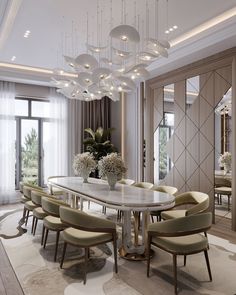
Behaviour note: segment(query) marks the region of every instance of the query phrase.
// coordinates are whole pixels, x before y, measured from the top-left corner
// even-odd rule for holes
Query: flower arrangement
[[[98,163],[99,175],[102,179],[107,178],[110,188],[110,189],[114,189],[114,188],[116,181],[121,179],[123,174],[127,171],[127,168],[126,168],[122,159],[121,156],[116,153],[111,153],[106,156],[102,157],[102,158]]]
[[[223,167],[227,170],[229,171],[231,167],[232,156],[230,152],[225,152],[224,154],[220,155],[219,161],[217,162],[219,162],[219,166],[222,167]]]
[[[87,182],[87,178],[88,178],[90,173],[95,170],[95,169],[97,165],[93,155],[91,153],[87,152],[86,152],[84,153],[83,153],[75,155],[73,162],[73,167],[75,174],[83,177],[84,178],[84,182]]]

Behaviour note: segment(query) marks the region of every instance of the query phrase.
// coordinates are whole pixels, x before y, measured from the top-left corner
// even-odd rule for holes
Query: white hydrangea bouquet
[[[224,167],[224,170],[227,172],[229,172],[231,168],[232,156],[230,152],[225,152],[224,154],[220,155],[219,161],[219,165],[220,167]]]
[[[102,157],[102,159],[98,161],[99,176],[103,179],[107,179],[109,186],[112,191],[115,187],[116,182],[121,179],[123,175],[127,170],[122,159],[120,155],[116,153],[111,153],[106,156]]]
[[[83,177],[85,183],[89,182],[88,181],[89,174],[94,171],[97,165],[93,155],[91,153],[87,152],[83,153],[75,155],[73,162],[73,168],[76,175]]]

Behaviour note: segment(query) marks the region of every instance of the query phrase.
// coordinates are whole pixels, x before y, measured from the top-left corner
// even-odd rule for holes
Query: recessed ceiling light
[[[173,28],[170,28],[169,31],[172,32],[173,30]]]
[[[175,25],[174,24],[173,29],[177,29],[178,27],[179,26]]]
[[[11,61],[14,61],[16,58],[16,56],[12,56]]]
[[[166,30],[165,33],[168,34],[169,34],[169,30]]]
[[[24,38],[28,38],[31,32],[30,30],[26,30],[24,34]]]

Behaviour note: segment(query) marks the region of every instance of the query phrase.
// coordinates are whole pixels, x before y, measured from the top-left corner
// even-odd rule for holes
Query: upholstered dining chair
[[[153,183],[147,182],[136,182],[133,184],[131,185],[133,186],[146,189],[151,189],[153,187]]]
[[[161,218],[165,220],[170,219],[201,213],[207,210],[209,206],[209,196],[206,194],[201,192],[193,191],[189,191],[191,192],[186,192],[179,195],[175,197],[175,205],[173,209],[161,212]],[[184,205],[185,206],[192,205],[192,206],[185,209],[175,209],[176,207]]]
[[[48,235],[49,230],[57,232],[56,233],[56,243],[55,248],[54,261],[56,261],[57,255],[60,232],[64,230],[66,226],[61,220],[59,216],[60,216],[59,210],[60,206],[64,206],[68,207],[69,205],[64,202],[60,200],[55,200],[50,198],[44,197],[43,197],[41,201],[42,203],[42,207],[43,211],[48,215],[43,219],[43,229],[42,233],[41,246],[42,244],[44,249],[46,246]]]
[[[56,187],[50,184],[48,184],[49,192],[51,195],[63,195],[64,193],[63,191]],[[47,178],[47,182],[53,179],[54,178],[61,178],[66,176],[50,176]]]
[[[23,194],[21,200],[22,203],[24,204],[23,213],[22,219],[26,226],[27,226],[28,221],[29,217],[29,213],[33,211],[37,206],[37,205],[32,202],[31,198],[31,194],[32,190],[44,191],[43,190],[41,187],[33,185],[25,185],[24,183],[23,188]]]
[[[228,200],[228,211],[230,211],[230,198],[232,194],[231,180],[221,176],[215,176],[215,187],[214,191],[218,202],[218,204],[222,204],[222,195],[223,195],[227,196]]]
[[[26,202],[30,200],[31,200],[31,190],[41,190],[42,192],[43,188],[42,187],[35,185],[27,184],[29,183],[20,182],[19,187],[21,193],[22,193],[20,202],[24,204]]]
[[[160,185],[154,185],[152,188],[152,190],[161,192],[166,193],[173,195],[175,195],[177,193],[178,189],[175,187],[162,185],[158,186]],[[150,213],[152,220],[153,223],[154,221],[154,216],[156,216],[158,222],[159,221],[161,220],[161,211],[151,211]]]
[[[183,256],[204,252],[206,262],[209,275],[210,281],[212,281],[212,277],[208,255],[208,239],[202,233],[210,229],[212,222],[212,214],[209,212],[200,214],[177,218],[173,220],[169,220],[161,222],[154,223],[149,225],[147,230],[148,234],[147,264],[147,275],[149,278],[150,270],[150,254],[151,244],[159,248],[172,254],[173,256],[174,284],[175,295],[177,292],[177,255],[185,255]]]
[[[34,236],[36,231],[38,220],[43,220],[47,215],[47,213],[43,210],[42,205],[42,198],[45,197],[52,198],[52,200],[57,200],[55,197],[45,192],[37,190],[32,190],[31,193],[31,199],[34,204],[38,206],[34,209],[33,210],[33,217],[31,233],[33,233]]]
[[[81,211],[74,209],[64,207],[60,207],[60,217],[63,223],[70,227],[64,230],[62,234],[64,241],[64,245],[62,258],[60,266],[62,269],[64,260],[67,244],[70,244],[75,246],[80,247],[85,249],[84,279],[84,284],[86,283],[87,265],[88,260],[89,256],[89,248],[95,246],[109,242],[113,242],[115,265],[115,272],[117,273],[118,269],[117,266],[117,242],[116,225],[114,222],[104,219],[89,215]]]
[[[130,179],[122,179],[118,181],[118,183],[126,185],[132,185],[136,182],[134,180]]]

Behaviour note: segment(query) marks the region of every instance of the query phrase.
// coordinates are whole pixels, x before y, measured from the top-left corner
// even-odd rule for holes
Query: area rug
[[[8,210],[6,206],[5,209],[0,211],[0,237],[13,268],[26,295],[72,295],[91,294],[95,295],[106,294],[112,295],[121,294],[130,295],[147,294],[174,294],[173,283],[172,258],[168,253],[154,248],[155,254],[151,262],[151,274],[150,278],[146,278],[146,262],[133,262],[125,260],[121,258],[118,259],[118,275],[113,272],[114,263],[111,245],[104,245],[95,248],[91,248],[91,256],[88,267],[87,284],[83,285],[83,251],[69,246],[66,255],[63,269],[60,269],[59,262],[54,263],[53,258],[55,237],[55,233],[49,234],[47,249],[42,249],[40,243],[42,226],[40,221],[34,238],[31,234],[31,223],[26,227],[21,226],[20,221],[22,214],[21,208]],[[236,265],[236,245],[230,243],[226,240],[209,235],[210,246],[209,255],[213,278],[213,282],[209,282],[204,256],[202,253],[187,257],[187,265],[183,267],[183,258],[179,256],[178,265],[178,280],[179,294],[187,295],[194,294],[212,294],[216,295],[223,294],[236,294],[236,281],[235,277]],[[104,216],[104,218],[115,219],[116,215],[113,210],[108,211],[106,216],[102,215],[100,206],[92,206],[91,211],[94,215]],[[59,261],[61,255],[62,243],[60,243],[58,254]]]

